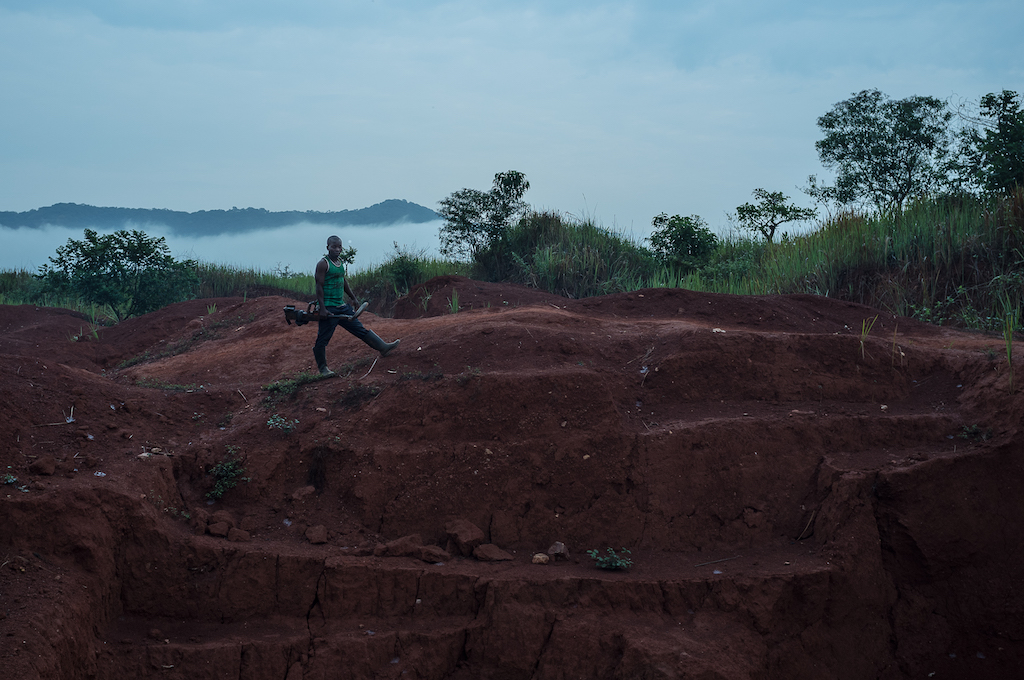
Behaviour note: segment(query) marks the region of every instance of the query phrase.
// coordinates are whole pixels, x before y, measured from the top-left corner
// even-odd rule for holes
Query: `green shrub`
[[[609,547],[605,549],[607,554],[602,554],[596,549],[588,550],[587,554],[595,561],[595,565],[599,568],[609,570],[626,570],[630,568],[633,563],[631,559],[624,555],[631,555],[631,551],[625,548],[621,548],[617,554],[613,548]]]
[[[99,305],[108,305],[119,319],[147,313],[172,303],[195,297],[198,282],[194,261],[176,261],[170,255],[164,237],[154,238],[139,230],[122,230],[101,237],[95,230],[85,229],[83,241],[68,239],[67,244],[57,249],[57,257],[50,257],[50,264],[41,266],[38,276],[43,283],[43,293],[74,296]]]
[[[224,459],[212,467],[208,473],[213,477],[214,483],[213,489],[205,495],[215,501],[221,499],[226,492],[236,487],[239,482],[249,482],[252,478],[245,476],[246,471],[242,457],[238,455],[239,449],[230,445],[226,447],[228,452]]]

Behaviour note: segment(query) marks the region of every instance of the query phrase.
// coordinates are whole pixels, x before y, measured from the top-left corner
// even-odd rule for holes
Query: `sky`
[[[927,95],[958,102],[1007,89],[1024,92],[1024,4],[1018,0],[814,2],[727,0],[716,2],[471,0],[0,0],[0,210],[25,211],[59,202],[190,211],[236,207],[326,211],[361,208],[394,197],[436,209],[439,200],[464,186],[487,191],[496,172],[521,170],[532,185],[525,198],[534,208],[591,218],[603,226],[643,239],[657,213],[699,215],[719,234],[729,230],[728,216],[758,188],[783,192],[799,205],[812,205],[801,189],[811,173],[828,178],[816,155],[817,118],[858,91],[876,88],[893,98]]]

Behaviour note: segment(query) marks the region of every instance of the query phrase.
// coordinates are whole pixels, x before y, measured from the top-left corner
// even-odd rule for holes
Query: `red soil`
[[[410,293],[391,320],[364,314],[365,325],[402,345],[385,359],[340,330],[327,351],[339,378],[310,383],[270,404],[261,386],[311,368],[315,326],[286,326],[282,298],[194,300],[99,331],[99,340],[71,341],[89,325],[75,312],[0,306],[0,472],[18,479],[0,487],[0,667],[3,678],[509,678],[1012,678],[1024,676],[1021,396],[1012,392],[1002,338],[930,326],[853,304],[809,296],[739,297],[661,289],[572,301],[528,289],[444,277]],[[208,505],[212,469],[230,448],[241,453],[250,480]],[[634,564],[629,571],[599,571],[586,550],[629,547]],[[470,522],[482,531],[482,557],[503,551],[513,559],[491,562],[468,555]],[[533,564],[556,540],[568,546],[570,559]],[[299,423],[291,434],[267,426],[273,414]],[[461,311],[446,313],[456,290]],[[877,316],[868,336],[861,324]]]

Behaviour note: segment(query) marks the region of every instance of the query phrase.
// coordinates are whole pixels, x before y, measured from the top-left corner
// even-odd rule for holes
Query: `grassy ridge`
[[[360,297],[373,300],[378,313],[389,314],[396,300],[418,284],[440,275],[461,275],[483,280],[519,283],[569,297],[578,298],[650,287],[679,287],[700,291],[737,294],[809,293],[867,304],[893,313],[969,328],[1003,331],[1008,317],[1018,321],[1024,287],[1024,191],[1007,198],[983,200],[973,198],[926,200],[911,204],[895,218],[846,212],[826,221],[816,231],[772,244],[739,236],[722,239],[706,264],[686,272],[665,268],[645,246],[591,222],[549,213],[533,213],[470,262],[442,260],[400,248],[379,267],[350,275],[350,284]],[[236,268],[200,263],[198,298],[279,294],[301,300],[315,297],[312,274]],[[26,271],[0,271],[0,303],[71,307],[97,318],[104,310],[76,300],[43,299],[34,274]]]

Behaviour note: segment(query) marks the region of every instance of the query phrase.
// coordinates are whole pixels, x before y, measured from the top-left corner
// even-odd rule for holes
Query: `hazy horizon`
[[[196,259],[208,263],[258,269],[269,272],[287,267],[292,272],[312,273],[318,259],[324,254],[327,236],[340,236],[345,244],[357,249],[355,261],[349,268],[353,272],[370,269],[384,262],[394,251],[394,243],[413,253],[423,252],[426,256],[438,256],[440,220],[423,223],[404,223],[385,225],[337,225],[302,223],[277,228],[196,237],[179,235],[163,225],[124,225],[112,228],[94,228],[99,234],[109,234],[121,229],[141,229],[151,236],[164,237],[175,259]],[[56,254],[57,248],[66,244],[69,239],[82,240],[84,229],[59,226],[18,229],[0,226],[0,241],[6,245],[0,253],[0,270],[26,270],[34,272]]]

